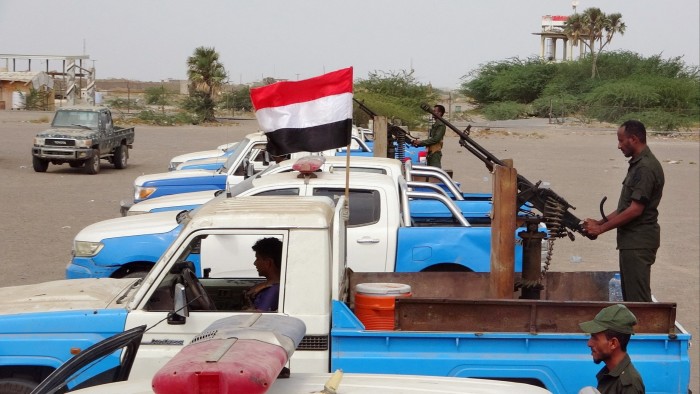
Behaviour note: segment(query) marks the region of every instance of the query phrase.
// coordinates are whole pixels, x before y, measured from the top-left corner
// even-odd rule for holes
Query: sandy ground
[[[213,148],[217,145],[238,140],[258,126],[254,120],[243,120],[216,127],[191,126],[175,127],[138,126],[136,141],[126,170],[117,170],[104,161],[100,175],[90,176],[67,166],[50,166],[47,173],[36,173],[32,170],[30,148],[33,135],[48,125],[37,121],[50,119],[51,113],[0,111],[0,180],[0,201],[3,205],[0,246],[5,252],[0,260],[0,286],[28,284],[63,278],[65,266],[69,262],[72,238],[84,227],[92,223],[119,216],[119,201],[131,195],[133,179],[139,175],[166,171],[169,158],[179,154]],[[614,209],[627,165],[626,160],[618,150],[614,128],[548,124],[546,120],[492,122],[490,131],[474,132],[471,137],[499,158],[512,158],[519,173],[534,182],[541,180],[550,183],[551,188],[577,208],[574,212],[579,218],[599,217],[598,206],[602,196],[608,196],[606,211]],[[699,224],[700,196],[700,152],[698,139],[655,136],[648,140],[652,150],[663,164],[666,177],[666,186],[660,208],[662,244],[652,271],[652,290],[658,300],[678,303],[677,320],[696,337],[700,332],[699,315],[700,281]],[[552,270],[563,271],[617,270],[617,256],[614,233],[607,233],[594,242],[579,236],[574,242],[564,239],[556,241]],[[456,135],[448,131],[444,152],[444,167],[453,170],[464,191],[491,192],[491,179],[484,165],[459,145]],[[700,393],[698,346],[690,348],[693,366],[691,389]]]

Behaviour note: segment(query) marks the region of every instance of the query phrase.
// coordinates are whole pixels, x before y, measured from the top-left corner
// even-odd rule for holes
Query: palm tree
[[[595,78],[597,74],[597,61],[598,55],[611,41],[615,34],[623,35],[627,26],[622,20],[622,15],[618,13],[607,15],[598,8],[592,7],[585,10],[580,14],[576,14],[569,16],[564,26],[564,31],[568,38],[574,42],[574,46],[581,41],[587,47],[590,53],[592,62],[592,71],[591,78]],[[596,42],[599,44],[596,49]]]
[[[203,117],[203,121],[211,121],[215,120],[214,115],[215,95],[218,94],[223,84],[227,79],[228,75],[223,65],[219,60],[219,55],[214,48],[199,47],[194,50],[194,54],[187,59],[187,72],[190,89],[190,96],[196,96],[201,104],[196,112],[200,113]]]

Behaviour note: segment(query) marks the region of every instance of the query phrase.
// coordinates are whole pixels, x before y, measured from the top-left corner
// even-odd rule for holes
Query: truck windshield
[[[234,151],[229,157],[222,167],[218,170],[220,174],[228,173],[230,168],[237,162],[240,162],[240,157],[245,154],[249,145],[250,141],[248,138],[245,138],[235,146]]]
[[[52,127],[73,127],[80,126],[95,129],[98,125],[98,113],[91,111],[58,111],[55,116],[52,123]]]

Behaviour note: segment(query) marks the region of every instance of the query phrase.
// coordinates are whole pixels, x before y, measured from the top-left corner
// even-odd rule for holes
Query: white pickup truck
[[[350,187],[349,191],[350,211],[348,238],[353,247],[347,253],[352,268],[358,270],[412,272],[427,270],[452,270],[487,271],[489,267],[490,231],[487,222],[492,203],[487,198],[476,201],[453,201],[441,189],[430,192],[408,191],[409,186],[421,186],[425,183],[406,182],[400,173],[400,164],[396,159],[351,158]],[[177,235],[190,215],[186,212],[172,211],[112,219],[90,225],[76,235],[72,261],[67,268],[66,277],[72,279],[91,277],[120,277],[148,271],[167,246]],[[233,196],[297,195],[338,197],[343,195],[346,181],[345,163],[337,167],[327,168],[330,172],[316,172],[303,176],[296,172],[282,172],[252,177],[234,186],[228,193]],[[291,165],[281,165],[270,170],[289,171]],[[195,260],[196,272],[200,275],[205,268]],[[201,192],[207,200],[214,198],[215,192]],[[481,225],[471,226],[470,218]],[[226,194],[219,194],[219,199],[226,198]]]
[[[360,273],[345,269],[345,222],[342,218],[343,196],[336,207],[328,197],[260,196],[217,199],[201,207],[144,279],[97,279],[67,280],[0,289],[0,386],[4,380],[38,381],[76,352],[116,333],[144,325],[148,327],[135,360],[131,378],[146,379],[204,329],[220,319],[242,313],[242,292],[264,279],[247,275],[255,261],[251,246],[260,238],[275,237],[282,242],[281,276],[277,312],[302,319],[307,331],[289,362],[291,372],[326,373],[340,368],[347,372],[495,378],[530,382],[558,393],[575,393],[582,387],[594,384],[598,366],[592,363],[586,344],[588,336],[579,330],[577,322],[590,319],[607,304],[607,282],[613,273],[549,273],[542,285],[546,290],[543,300],[508,300],[487,300],[489,275],[468,272]],[[630,343],[636,368],[643,374],[648,392],[687,392],[690,373],[688,354],[690,335],[674,324],[675,303],[630,303],[626,304],[641,320]],[[399,329],[366,330],[358,315],[356,283],[409,283],[413,296],[395,300],[396,313],[391,315],[392,326]],[[196,256],[212,271],[208,278],[196,279],[189,262]],[[221,260],[206,253],[210,246],[228,249],[228,255]]]

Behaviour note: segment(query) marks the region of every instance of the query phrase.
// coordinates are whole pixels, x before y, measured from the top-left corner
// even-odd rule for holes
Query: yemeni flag
[[[251,89],[251,100],[256,112],[256,116],[261,127],[268,137],[268,151],[271,155],[276,156],[302,151],[315,152],[346,146],[350,143],[352,126],[352,90],[353,86],[352,67],[300,81],[286,81]]]

